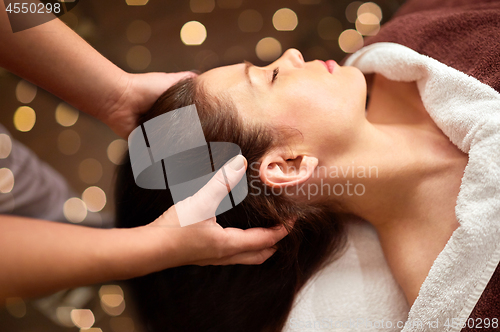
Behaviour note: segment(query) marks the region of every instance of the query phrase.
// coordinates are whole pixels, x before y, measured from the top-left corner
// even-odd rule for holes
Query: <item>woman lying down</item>
[[[375,227],[387,262],[409,305],[414,303],[435,261],[443,265],[435,271],[444,277],[454,270],[446,267],[447,262],[436,260],[460,225],[455,209],[469,157],[467,153],[488,140],[491,133],[482,131],[476,124],[485,120],[477,113],[469,115],[465,100],[451,98],[455,90],[465,97],[500,101],[498,93],[485,85],[479,95],[470,97],[460,81],[450,79],[464,74],[400,45],[389,43],[378,43],[361,50],[349,59],[350,66],[340,66],[333,61],[305,61],[298,50],[290,49],[269,66],[259,67],[246,63],[217,68],[179,83],[164,93],[142,121],[195,103],[207,142],[214,141],[232,142],[238,145],[248,162],[247,177],[249,194],[242,203],[216,218],[223,227],[268,227],[293,224],[290,234],[277,244],[277,252],[262,265],[206,266],[188,266],[170,269],[132,280],[131,285],[137,305],[150,331],[281,331],[285,325],[296,295],[308,280],[332,259],[341,255],[345,242],[345,220],[352,215],[365,219]],[[131,223],[141,220],[146,224],[153,221],[173,204],[169,191],[144,190],[136,187],[129,163],[122,166],[117,181],[117,216],[120,227],[139,226]],[[442,77],[457,85],[445,90],[439,89]],[[500,111],[492,106],[486,113],[498,116]],[[370,81],[370,99],[367,104],[367,77]]]

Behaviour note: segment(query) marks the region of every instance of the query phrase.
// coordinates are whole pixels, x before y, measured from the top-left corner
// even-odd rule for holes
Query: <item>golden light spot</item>
[[[86,205],[88,210],[92,212],[97,212],[102,210],[106,204],[106,200],[107,201],[105,192],[100,188],[96,186],[93,186],[88,188],[84,191],[82,195],[82,199]]]
[[[139,6],[146,5],[148,2],[148,0],[126,0],[127,5],[132,6]]]
[[[74,125],[77,121],[79,117],[79,111],[65,102],[61,102],[57,107],[55,112],[55,116],[57,123],[58,123],[62,126],[67,127]]]
[[[123,163],[125,154],[128,148],[128,142],[122,139],[117,139],[112,142],[109,145],[107,149],[107,155],[110,161],[115,164],[119,165]]]
[[[342,50],[346,53],[352,53],[362,48],[364,43],[362,35],[357,31],[352,29],[348,29],[344,31],[343,31],[339,37],[339,45]]]
[[[80,136],[77,132],[71,129],[67,129],[63,131],[58,135],[58,148],[60,152],[66,155],[72,155],[76,153],[79,149],[81,145],[81,141]]]
[[[111,294],[114,295],[120,295],[123,299],[124,293],[122,289],[119,285],[103,285],[99,290],[99,296],[102,300],[102,296]]]
[[[150,65],[151,61],[151,54],[148,48],[144,46],[140,45],[132,46],[128,51],[126,55],[126,60],[129,67],[134,70],[144,70]]]
[[[18,297],[10,297],[12,298],[7,298],[5,301],[5,307],[8,312],[13,316],[17,318],[21,318],[25,316],[26,314],[26,305],[22,298]]]
[[[223,56],[223,60],[228,63],[237,63],[243,61],[246,57],[247,59],[247,52],[245,48],[241,46],[232,46],[225,51]]]
[[[321,3],[321,0],[299,0],[297,1],[301,4],[308,5],[312,5]]]
[[[135,328],[134,323],[134,322],[131,318],[127,317],[114,317],[110,319],[109,324],[111,328],[112,332],[133,332]]]
[[[128,25],[126,32],[127,38],[129,42],[137,44],[146,43],[150,39],[151,35],[151,29],[150,25],[146,22],[142,20],[135,20]]]
[[[380,30],[380,26],[378,17],[371,13],[363,13],[357,18],[356,23],[356,30],[363,35],[368,36],[372,36],[376,35],[379,31]]]
[[[4,159],[8,157],[10,154],[12,150],[12,141],[9,135],[5,134],[6,133],[1,133],[0,136],[0,159]]]
[[[80,329],[80,332],[103,332],[101,328],[93,327],[89,329]]]
[[[372,14],[376,16],[379,24],[382,19],[382,11],[380,7],[376,4],[372,2],[368,2],[361,5],[360,5],[357,11],[357,13],[358,17],[362,15],[363,14],[368,13]]]
[[[94,315],[91,310],[87,309],[73,309],[71,312],[71,319],[74,324],[78,327],[82,329],[90,329],[93,325],[95,323],[95,319]]]
[[[35,97],[37,93],[37,86],[27,81],[23,80],[22,80],[17,84],[15,92],[16,93],[16,97],[19,102],[27,104],[32,102]]]
[[[190,0],[190,7],[192,12],[195,13],[208,13],[212,12],[215,7],[215,0]]]
[[[36,120],[36,114],[34,110],[30,107],[26,106],[21,106],[15,111],[13,121],[14,121],[14,125],[16,129],[22,132],[27,132],[31,130],[35,124]]]
[[[296,13],[292,10],[288,8],[282,8],[275,12],[272,19],[274,28],[279,31],[293,31],[297,27],[298,23],[298,19]]]
[[[180,36],[182,41],[185,45],[201,45],[205,40],[207,36],[207,32],[205,26],[201,23],[197,21],[189,21],[183,25],[180,32]]]
[[[358,15],[357,14],[358,8],[364,3],[361,1],[353,1],[355,2],[351,2],[346,8],[345,13],[347,20],[351,23],[355,23],[356,20]]]
[[[80,223],[86,218],[87,214],[87,208],[84,202],[80,198],[74,197],[69,199],[64,203],[63,208],[63,214],[67,220],[73,223]],[[75,321],[72,319],[73,323]]]
[[[0,193],[9,193],[12,191],[14,184],[14,176],[12,171],[8,168],[1,168],[0,171]]]
[[[105,303],[101,301],[101,306],[104,312],[111,316],[117,316],[121,315],[124,311],[126,307],[126,305],[125,301],[122,301],[120,305],[116,307],[111,307],[106,305]]]
[[[217,4],[220,8],[225,9],[232,9],[239,8],[241,5],[243,0],[217,0]]]
[[[125,307],[124,295],[123,291],[121,287],[117,285],[102,285],[99,291],[99,296],[101,300],[101,306],[105,312],[109,315],[114,316],[118,316],[124,311]]]
[[[68,327],[72,327],[75,325],[74,324],[71,319],[71,311],[76,308],[75,307],[67,306],[61,306],[56,308],[56,317],[59,323],[64,326]]]
[[[267,37],[262,39],[257,43],[256,48],[256,53],[259,59],[263,61],[272,61],[276,59],[280,56],[282,52],[282,48],[280,42],[274,38],[270,37]]]
[[[262,16],[258,11],[251,9],[247,9],[240,14],[238,18],[238,25],[241,31],[246,32],[256,32],[260,31],[263,25],[263,20]]]
[[[325,40],[337,40],[337,39],[342,31],[342,26],[341,22],[337,19],[333,17],[324,17],[318,24],[317,30],[320,37]]]
[[[78,168],[78,172],[81,180],[86,183],[91,184],[97,183],[101,179],[103,171],[102,168],[101,163],[95,159],[91,158],[83,160],[80,164]]]

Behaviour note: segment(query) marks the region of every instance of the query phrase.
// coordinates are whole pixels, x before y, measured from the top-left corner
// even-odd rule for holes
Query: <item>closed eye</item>
[[[271,83],[273,83],[277,78],[279,71],[279,67],[278,67],[274,69],[273,72]]]

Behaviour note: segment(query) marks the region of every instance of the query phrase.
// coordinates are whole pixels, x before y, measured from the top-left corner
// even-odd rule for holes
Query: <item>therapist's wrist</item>
[[[159,237],[151,230],[144,226],[132,228],[118,229],[117,228],[109,230],[108,243],[103,251],[104,265],[108,267],[111,274],[110,279],[119,280],[125,280],[141,276],[161,270],[165,268],[163,262],[169,247],[168,243],[162,245]]]

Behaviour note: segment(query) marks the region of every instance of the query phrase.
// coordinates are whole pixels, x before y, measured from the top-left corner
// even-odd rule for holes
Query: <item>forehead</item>
[[[246,83],[245,78],[245,64],[234,64],[236,65],[225,66],[212,69],[200,75],[198,78],[206,91],[210,94],[219,95],[219,94],[228,93],[243,92],[244,84]]]

